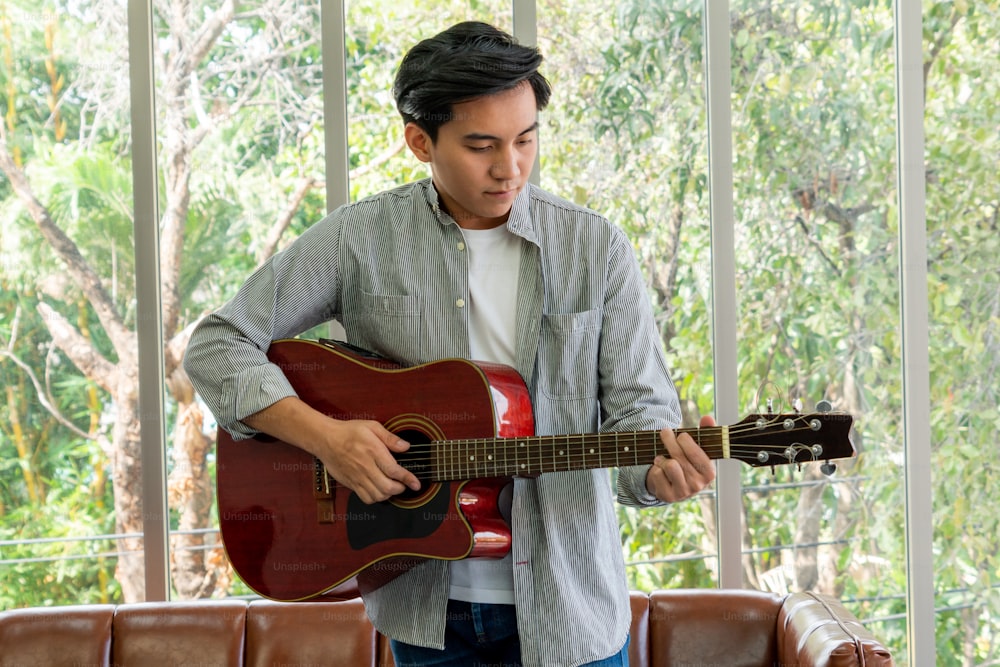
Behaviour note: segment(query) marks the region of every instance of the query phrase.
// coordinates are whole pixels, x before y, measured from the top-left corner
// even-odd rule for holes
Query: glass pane
[[[697,425],[699,415],[712,413],[712,362],[708,310],[710,300],[706,122],[705,118],[702,3],[697,1],[600,3],[569,3],[552,0],[538,3],[538,43],[545,57],[544,72],[553,85],[553,97],[541,123],[541,186],[556,194],[594,209],[624,229],[632,239],[649,286],[671,372],[681,398],[686,425]],[[716,563],[711,514],[715,497],[706,493],[699,500],[681,504],[667,511],[618,508],[631,587],[639,589],[713,585]]]
[[[355,200],[404,183],[429,176],[428,169],[412,155],[403,140],[403,124],[391,92],[398,65],[409,48],[459,22],[469,20],[484,21],[508,32],[512,30],[511,0],[433,2],[429,0],[404,3],[388,3],[378,0],[364,0],[347,3],[346,30],[349,147],[350,153],[350,196]]]
[[[996,465],[997,433],[1000,428],[1000,280],[1000,184],[997,157],[1000,153],[1000,86],[995,71],[1000,58],[1000,9],[996,2],[954,3],[924,2],[924,55],[926,78],[926,169],[928,246],[932,436],[937,662],[941,666],[987,665],[1000,661],[1000,518],[996,510],[1000,473]]]
[[[875,618],[874,632],[905,656],[905,578],[898,283],[898,223],[896,210],[893,30],[892,7],[873,2],[846,3],[820,0],[814,2],[734,3],[732,38],[734,168],[739,302],[740,397],[746,412],[793,411],[798,401],[809,412],[823,399],[854,417],[857,458],[839,462],[835,473],[827,476],[819,464],[758,469],[744,474],[745,549],[744,580],[752,587],[781,592],[803,590],[822,592],[843,599],[860,619]]]
[[[113,2],[78,2],[68,9],[62,3],[14,0],[0,4],[0,102],[5,114],[0,131],[0,351],[0,379],[4,387],[0,417],[0,608],[34,605],[109,602],[141,598],[144,577],[140,478],[135,468],[138,452],[133,352],[135,327],[131,173],[129,159],[129,105],[125,5]]]
[[[166,58],[157,72],[163,107],[161,161],[165,180],[164,228],[185,221],[183,269],[173,277],[165,270],[164,293],[176,293],[177,321],[167,323],[178,345],[186,343],[187,324],[230,298],[252,269],[324,215],[324,151],[319,12],[318,3],[266,1],[241,5],[238,16],[208,12],[209,5],[189,7],[186,12],[165,9],[158,42]],[[396,65],[415,38],[412,25],[443,27],[468,18],[494,19],[486,6],[475,12],[460,2],[444,13],[436,2],[390,9],[385,3],[349,3],[346,43],[352,197],[357,198],[415,177],[422,168],[402,145],[402,126],[390,95]],[[230,568],[217,533],[212,418],[193,394],[179,368],[167,379],[171,395],[170,480],[172,582],[176,597],[187,598],[251,593]],[[183,35],[220,20],[213,48],[197,53]],[[174,68],[176,62],[194,65],[191,71]]]
[[[168,486],[172,596],[185,599],[250,593],[229,567],[217,530],[214,420],[195,394],[179,363],[193,324],[202,314],[221,306],[255,268],[325,212],[319,3],[271,0],[240,3],[238,12],[219,3],[163,1],[156,7],[156,67],[161,186],[161,267],[164,327],[167,341],[168,443]],[[210,36],[207,42],[189,39],[193,34]]]

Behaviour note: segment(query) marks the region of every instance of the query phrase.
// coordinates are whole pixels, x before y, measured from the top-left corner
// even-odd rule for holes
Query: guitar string
[[[594,459],[600,462],[595,468],[617,467],[622,458],[648,463],[656,454],[667,454],[659,439],[659,431],[638,431],[539,436],[495,437],[440,440],[412,444],[422,452],[399,457],[402,465],[419,470],[436,462],[439,469],[443,468],[453,472],[464,469],[472,477],[470,470],[482,468],[523,469],[527,466],[548,468],[565,461],[570,470],[580,468],[571,464]],[[763,466],[820,460],[805,443],[779,444],[729,443],[730,458],[756,459],[758,453],[781,453],[779,459],[759,462]],[[763,429],[755,424],[742,423],[729,427],[729,440],[750,434],[762,438],[775,434],[785,435],[803,432],[817,433],[799,415],[796,419],[797,426],[776,430],[772,427]],[[687,429],[678,429],[678,433],[687,432],[698,440],[710,440],[698,445],[707,453],[722,456],[726,448],[720,441],[724,427],[715,426]],[[466,458],[481,450],[488,456],[500,454],[503,461],[488,459],[484,461]],[[530,454],[521,461],[518,450],[531,442]],[[622,450],[623,442],[637,447],[635,451]],[[798,461],[798,455],[808,451],[811,457]],[[615,463],[604,464],[604,458],[615,458]],[[588,444],[594,445],[589,452],[576,448],[586,448]],[[554,450],[560,445],[565,448],[559,453]],[[768,424],[783,423],[777,419]]]
[[[631,440],[640,445],[655,444],[659,442],[659,431],[637,431],[635,432],[607,432],[590,434],[503,436],[434,440],[423,443],[411,443],[417,447],[439,447],[449,445],[469,446],[492,445],[507,448],[517,443],[530,443],[534,446],[556,445],[560,443],[576,445],[599,444],[599,441]],[[712,441],[722,436],[722,431],[717,427],[709,427],[700,433],[696,430],[676,431]],[[729,435],[730,439],[751,433],[756,437],[767,437],[769,434],[754,427],[749,427],[741,431],[730,428]],[[754,449],[761,448],[783,449],[789,445],[731,443],[731,448],[745,447]],[[807,431],[817,432],[807,426],[789,429],[783,429],[778,433],[789,434]],[[723,447],[722,443],[708,442],[701,447]]]
[[[640,446],[656,445],[660,444],[659,431],[637,431],[635,432],[608,432],[589,434],[554,435],[536,436],[495,436],[491,437],[435,440],[424,443],[415,443],[415,446],[427,448],[451,445],[498,446],[507,449],[518,443],[530,443],[537,448],[547,445],[555,446],[561,444],[572,446],[600,445],[601,441],[631,441]],[[698,445],[704,449],[715,447],[723,450],[724,444],[713,441],[722,437],[722,431],[717,427],[706,427],[699,433],[696,429],[679,431],[688,433],[693,436],[712,441]],[[741,447],[754,450],[759,448],[785,449],[790,445],[735,443],[730,443],[730,449],[737,449]],[[730,427],[729,438],[760,430],[755,427],[749,427],[741,431]],[[781,435],[806,431],[817,432],[807,426],[780,430]],[[766,437],[769,433],[757,432],[754,437]],[[613,450],[613,444],[610,448],[605,443],[603,451]]]

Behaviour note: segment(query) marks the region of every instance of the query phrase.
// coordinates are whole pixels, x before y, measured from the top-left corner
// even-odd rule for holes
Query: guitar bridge
[[[314,456],[313,493],[317,507],[317,522],[321,524],[334,522],[335,513],[334,500],[334,495],[331,490],[330,477],[327,472],[323,463]]]

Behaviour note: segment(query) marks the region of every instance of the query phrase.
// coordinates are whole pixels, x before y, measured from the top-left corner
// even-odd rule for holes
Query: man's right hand
[[[409,489],[416,491],[420,489],[420,483],[416,476],[397,462],[394,455],[408,450],[410,445],[375,421],[355,420],[337,420],[318,412],[296,397],[288,397],[242,420],[250,427],[305,450],[320,459],[329,474],[340,484],[354,491],[364,503],[369,504],[386,500]]]
[[[318,456],[331,476],[339,483],[351,489],[367,504],[383,501],[408,489],[415,491],[420,490],[420,483],[416,476],[397,462],[393,455],[407,451],[411,445],[389,431],[376,421],[339,421],[330,419],[334,425],[330,430],[332,434],[326,449],[333,450],[329,456]]]

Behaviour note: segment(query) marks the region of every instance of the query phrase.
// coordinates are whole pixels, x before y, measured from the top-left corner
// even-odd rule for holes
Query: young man
[[[297,398],[280,371],[265,356],[271,340],[293,336],[327,320],[343,324],[349,342],[409,365],[453,356],[504,363],[518,369],[530,389],[537,435],[659,429],[670,458],[658,457],[653,466],[625,467],[619,472],[618,499],[639,507],[681,500],[701,490],[715,478],[712,463],[688,436],[673,437],[681,412],[667,372],[645,288],[628,239],[603,217],[531,186],[527,181],[537,152],[540,110],[549,102],[549,83],[538,73],[541,55],[484,23],[462,23],[416,45],[402,61],[393,87],[410,151],[429,166],[432,176],[336,210],[252,274],[233,300],[200,323],[186,355],[185,367],[222,426],[239,439],[262,431],[317,455],[334,478],[371,504],[420,485],[393,457],[410,446],[374,421],[338,421],[317,412]],[[366,610],[377,628],[391,639],[397,665],[626,665],[630,610],[617,519],[605,469],[515,478],[509,496],[513,543],[510,556],[502,560],[428,561],[365,597]]]

